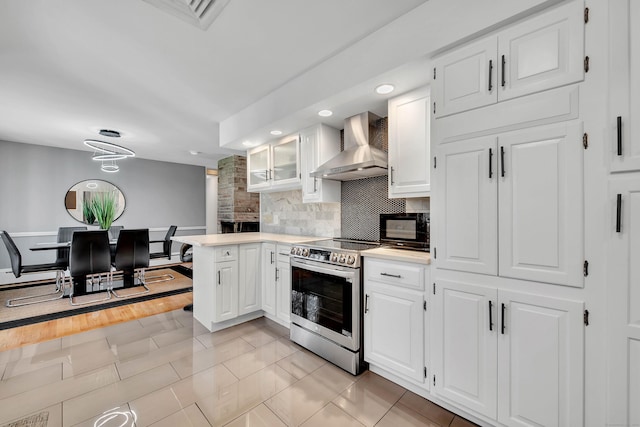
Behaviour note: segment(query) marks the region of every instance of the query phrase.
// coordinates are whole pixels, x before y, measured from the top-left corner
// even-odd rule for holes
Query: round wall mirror
[[[115,209],[114,221],[120,217],[125,209],[125,199],[124,195],[120,189],[107,181],[93,179],[79,182],[70,188],[67,192],[65,198],[65,207],[68,213],[75,219],[80,222],[91,225],[97,223],[91,210],[92,200],[99,198],[112,198],[115,203]]]

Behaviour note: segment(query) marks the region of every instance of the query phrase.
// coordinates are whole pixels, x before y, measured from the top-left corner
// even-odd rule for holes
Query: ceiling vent
[[[170,14],[203,30],[207,30],[214,20],[219,15],[230,0],[143,0],[146,2]]]

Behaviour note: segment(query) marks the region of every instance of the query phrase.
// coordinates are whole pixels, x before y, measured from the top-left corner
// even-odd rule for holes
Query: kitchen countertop
[[[411,262],[430,265],[431,261],[430,253],[428,252],[409,250],[380,247],[373,249],[365,250],[361,252],[361,256],[376,258],[399,261]]]
[[[208,234],[204,235],[174,236],[172,240],[177,242],[189,244],[195,246],[204,247],[228,245],[239,244],[268,242],[272,242],[293,244],[322,239],[327,239],[327,237],[305,236],[256,232],[249,232],[247,233]]]

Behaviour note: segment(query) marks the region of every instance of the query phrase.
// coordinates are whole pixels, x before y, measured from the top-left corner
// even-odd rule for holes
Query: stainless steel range
[[[292,282],[290,339],[355,375],[364,369],[362,345],[362,280],[360,251],[376,247],[377,243],[332,239],[309,242],[293,246],[291,252],[291,272]]]

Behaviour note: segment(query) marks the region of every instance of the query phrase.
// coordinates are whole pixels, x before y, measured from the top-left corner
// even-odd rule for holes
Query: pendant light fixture
[[[121,160],[131,157],[135,157],[135,152],[125,147],[108,142],[94,139],[84,139],[84,144],[94,150],[94,154],[92,160],[101,162],[101,170],[108,173],[113,173],[118,172],[120,168],[117,164],[117,160]],[[104,136],[115,137],[120,137],[120,133],[117,131],[101,129],[99,133]]]

